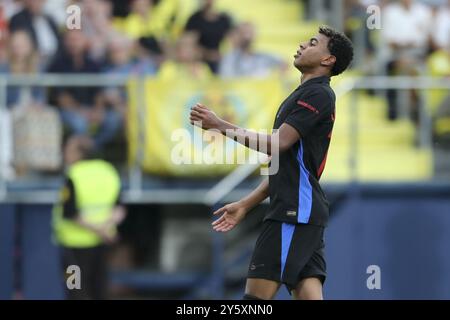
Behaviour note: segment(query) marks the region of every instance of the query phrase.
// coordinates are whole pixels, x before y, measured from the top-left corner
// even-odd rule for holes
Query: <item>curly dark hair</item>
[[[320,26],[319,29],[319,33],[329,38],[328,47],[331,54],[336,57],[336,61],[331,71],[331,75],[334,76],[338,75],[345,71],[353,59],[353,45],[350,39],[344,34],[330,27],[326,26]]]

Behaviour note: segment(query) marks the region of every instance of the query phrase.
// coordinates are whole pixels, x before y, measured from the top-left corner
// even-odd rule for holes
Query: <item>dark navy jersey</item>
[[[330,78],[324,76],[311,79],[299,86],[281,105],[277,113],[273,129],[279,129],[284,122],[297,130],[301,138],[288,150],[279,155],[279,169],[277,174],[269,176],[270,207],[265,218],[295,224],[299,223],[326,226],[328,221],[329,213],[329,205],[325,195],[318,183],[325,166],[335,117],[335,95],[330,86]]]

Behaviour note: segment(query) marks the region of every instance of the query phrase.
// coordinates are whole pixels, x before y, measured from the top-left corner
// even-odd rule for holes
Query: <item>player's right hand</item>
[[[191,109],[190,118],[190,123],[193,125],[198,126],[205,130],[215,129],[221,131],[223,122],[223,120],[216,115],[213,111],[209,109],[205,106],[199,103],[198,103]]]
[[[227,232],[233,229],[236,225],[240,223],[245,216],[248,211],[238,202],[234,202],[223,207],[214,212],[213,214],[216,215],[222,214],[223,215],[212,223],[213,229],[218,232]]]

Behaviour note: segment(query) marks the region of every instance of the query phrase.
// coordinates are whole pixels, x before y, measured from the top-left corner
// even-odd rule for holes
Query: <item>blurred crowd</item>
[[[361,70],[370,75],[450,77],[450,0],[445,0],[346,0],[345,11],[345,31],[356,42],[363,39],[364,46],[363,59],[359,65]],[[392,120],[399,119],[402,103],[405,108],[409,118],[419,125],[420,121],[420,108],[424,109],[432,117],[434,138],[439,145],[450,146],[450,96],[447,90],[428,90],[425,96],[416,90],[407,91],[402,97],[399,91],[391,89],[387,91],[388,112],[387,117]],[[377,5],[380,9],[380,30],[371,30],[366,26],[368,16],[367,9],[370,5]],[[370,15],[376,12],[370,10]]]
[[[2,0],[0,7],[0,72],[8,75],[71,74],[100,74],[126,76],[131,75],[148,76],[154,75],[168,80],[183,77],[206,80],[213,76],[234,77],[240,76],[263,77],[275,72],[281,72],[286,69],[286,64],[279,58],[268,53],[255,52],[252,47],[255,36],[254,26],[247,22],[235,24],[232,17],[215,9],[213,0],[200,0],[198,10],[186,15],[181,0],[132,0],[128,1],[108,0]],[[65,140],[72,135],[89,137],[92,149],[100,152],[111,150],[110,144],[123,136],[127,105],[126,89],[114,87],[65,87],[45,88],[36,86],[30,87],[17,87],[9,86],[7,92],[7,108],[13,123],[27,116],[36,128],[42,123],[44,134],[55,135],[62,131],[60,140]],[[76,21],[66,10],[71,5],[77,5],[81,10],[81,28],[72,30],[67,27],[67,20]],[[56,125],[50,130],[49,118],[53,118],[56,111],[62,124],[61,130]],[[22,127],[15,125],[9,127],[19,128],[20,134],[25,135],[27,122],[22,121]],[[221,49],[227,39],[228,47],[227,54],[222,54]],[[57,167],[55,160],[53,164],[42,163],[40,167]],[[25,167],[32,159],[22,159]],[[52,147],[48,146],[46,156],[52,153]],[[38,109],[39,113],[23,112]],[[15,159],[15,169],[21,161]],[[36,157],[36,153],[28,152],[30,156]],[[119,155],[124,155],[123,145]],[[15,138],[14,147],[21,148],[17,144]],[[12,132],[12,136],[16,137],[17,132]],[[9,152],[17,154],[16,150]]]
[[[238,77],[265,77],[275,73],[283,74],[289,66],[288,62],[270,53],[256,51],[253,46],[257,32],[251,22],[238,22],[228,13],[218,11],[213,0],[198,0],[198,7],[193,13],[185,8],[187,2],[180,0],[2,0],[0,4],[0,73],[11,75],[68,74],[153,75],[170,80],[182,77],[206,80],[214,76],[227,78]],[[450,0],[346,0],[344,21],[347,34],[355,40],[364,39],[364,61],[356,67],[369,74],[450,76]],[[61,135],[61,139],[52,140],[55,145],[73,135],[88,137],[92,148],[100,153],[111,150],[110,144],[124,136],[127,105],[126,89],[116,87],[64,87],[46,88],[37,86],[27,87],[9,86],[7,92],[7,110],[1,113],[3,135],[6,136],[7,118],[11,118],[11,123],[19,122],[10,135],[38,135],[26,129],[29,122],[41,128],[41,135]],[[381,31],[376,33],[366,28],[367,7],[376,3],[381,9]],[[81,7],[81,29],[69,30],[66,25],[69,15],[66,9],[70,4]],[[449,113],[450,103],[446,93],[442,93],[433,99],[437,115]],[[398,92],[390,89],[387,94],[389,105],[389,119],[398,118]],[[52,145],[42,149],[42,141],[39,150],[46,150],[39,165],[51,169],[57,166],[57,158],[50,164],[44,161],[52,152]],[[412,119],[417,118],[417,111],[420,100],[416,91],[410,91]],[[31,160],[26,157],[28,153],[23,155],[24,168]],[[375,55],[377,64],[367,62]],[[62,125],[52,124],[57,117]],[[20,143],[14,143],[14,148],[20,148]],[[38,109],[40,113],[25,112]],[[331,6],[329,1],[322,1],[327,6]],[[9,152],[3,152],[3,157],[7,157]],[[307,8],[311,1],[304,1]],[[293,50],[299,44],[293,43]],[[124,149],[117,154],[125,154]]]

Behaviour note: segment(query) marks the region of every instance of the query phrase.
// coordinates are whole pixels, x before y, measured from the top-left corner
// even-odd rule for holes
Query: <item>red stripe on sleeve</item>
[[[297,104],[300,106],[304,107],[317,114],[319,114],[319,112],[316,108],[305,102],[300,100],[299,101],[298,99]]]
[[[317,174],[318,178],[320,178],[324,170],[326,164],[328,152],[327,152],[321,164],[318,169]]]

